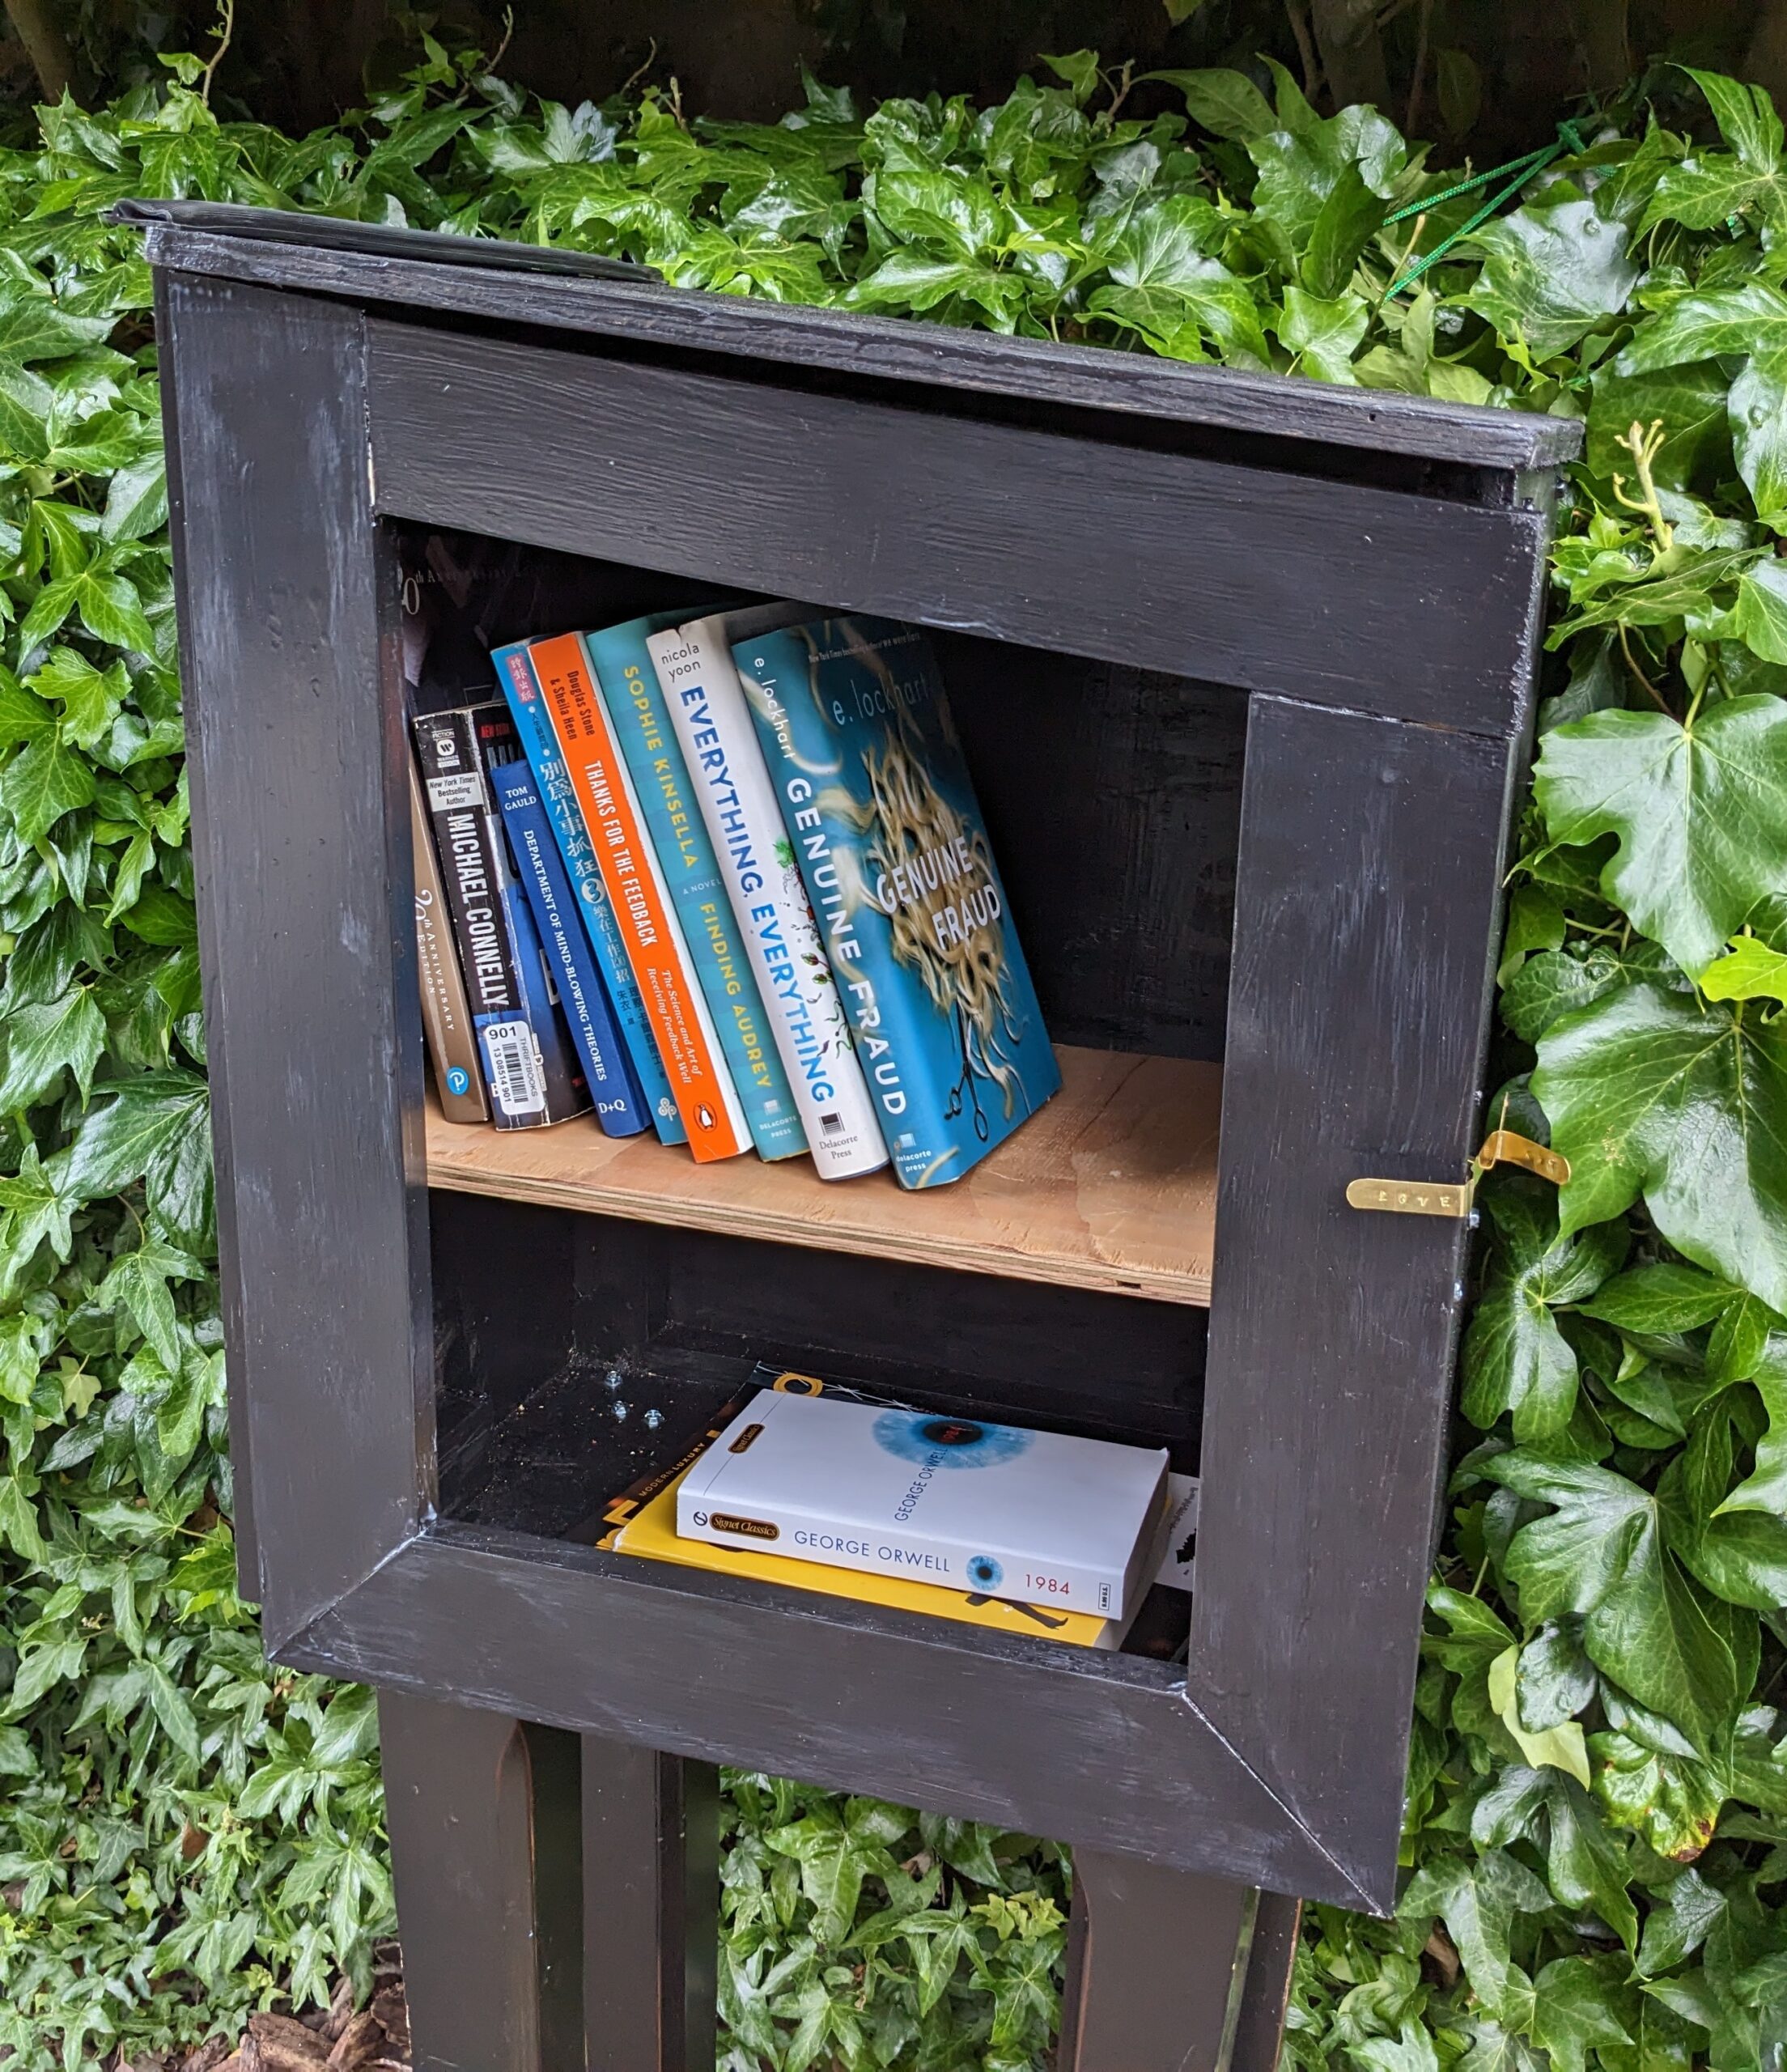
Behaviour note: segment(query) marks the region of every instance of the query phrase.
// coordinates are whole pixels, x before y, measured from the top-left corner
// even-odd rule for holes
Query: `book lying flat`
[[[1122,1621],[1146,1582],[1167,1492],[1166,1451],[817,1395],[770,1391],[756,1394],[686,1474],[677,1492],[677,1530],[681,1537],[794,1558]]]
[[[754,1545],[735,1547],[680,1537],[676,1528],[677,1493],[686,1470],[642,1503],[622,1498],[609,1508],[609,1530],[598,1543],[603,1549],[921,1614],[999,1631],[1025,1633],[1078,1646],[1115,1649],[1124,1631],[1122,1622],[1046,1606],[1032,1607],[987,1595],[900,1577],[866,1573],[762,1551]]]

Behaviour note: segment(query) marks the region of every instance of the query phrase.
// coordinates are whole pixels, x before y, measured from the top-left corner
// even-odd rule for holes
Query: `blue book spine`
[[[973,1168],[1058,1089],[1061,1082],[927,639],[917,627],[864,618],[825,620],[740,641],[732,651],[792,841],[856,1037],[856,1047],[900,1183],[912,1189],[949,1183]]]
[[[674,626],[676,618],[659,614],[584,635],[601,698],[631,776],[644,821],[681,927],[693,974],[704,996],[758,1152],[766,1161],[802,1155],[808,1150],[806,1135],[679,745],[647,643],[648,635]]]
[[[550,720],[543,707],[525,643],[495,650],[492,658],[524,754],[533,771],[624,1046],[658,1137],[665,1144],[682,1144],[687,1139],[632,970]]]
[[[558,996],[585,1064],[589,1087],[604,1132],[617,1137],[633,1136],[652,1127],[641,1089],[615,1025],[585,932],[574,906],[560,896],[558,875],[562,865],[529,763],[523,759],[491,770],[491,779],[516,869],[557,982]]]

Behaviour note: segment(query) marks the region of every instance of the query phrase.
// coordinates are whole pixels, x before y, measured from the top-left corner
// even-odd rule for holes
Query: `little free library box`
[[[1421,1606],[1438,1513],[1505,848],[1527,750],[1551,491],[1578,435],[1562,421],[677,291],[609,261],[194,203],[127,204],[156,270],[216,1134],[241,1584],[279,1661],[377,1686],[417,2064],[490,2072],[704,2072],[714,2061],[715,1764],[729,1763],[1060,1840],[1076,1852],[1063,2072],[1267,2071],[1276,2057],[1299,1900],[1390,1909]],[[455,1127],[427,1090],[418,991],[403,673],[405,588],[444,537],[500,547],[559,618],[493,627],[507,642],[681,605],[793,598],[928,628],[1063,1080],[1059,1094],[956,1185],[907,1193],[887,1174],[828,1185],[804,1159],[701,1164],[645,1136]],[[590,1519],[724,1403],[761,1360],[970,1416],[1161,1448],[1201,1484],[1194,1586],[1178,1646],[1095,1650],[597,1549]]]

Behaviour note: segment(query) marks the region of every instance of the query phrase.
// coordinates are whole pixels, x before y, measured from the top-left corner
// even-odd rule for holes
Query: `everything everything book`
[[[649,651],[651,637],[673,621],[663,615],[635,619],[584,635],[598,697],[627,766],[657,860],[673,900],[693,971],[706,1000],[757,1151],[766,1161],[798,1156],[808,1150],[808,1139],[718,864],[707,822],[698,807],[681,747],[666,716],[665,700]]]
[[[681,753],[681,758],[751,965],[768,1021],[820,1178],[840,1179],[881,1170],[889,1153],[854,1048],[849,1025],[732,659],[730,639],[756,628],[761,611],[711,617],[649,633],[645,642]],[[803,614],[772,609],[768,622],[784,623]]]
[[[498,734],[514,738],[502,705],[480,703],[418,716],[413,726],[440,868],[445,883],[494,1122],[504,1129],[547,1126],[588,1110],[588,1089],[549,979],[541,943],[509,860],[486,775],[486,749]]]
[[[736,1155],[753,1147],[749,1127],[702,989],[696,982],[685,940],[626,762],[596,688],[594,673],[582,635],[570,634],[529,643],[528,657],[582,813],[693,1155],[702,1163]]]
[[[531,766],[518,750],[512,760],[492,762],[489,773],[516,867],[556,983],[559,1000],[584,1065],[587,1081],[602,1130],[616,1137],[633,1136],[651,1127],[651,1121],[611,1012],[575,904],[564,893],[560,858]]]
[[[734,643],[734,658],[790,839],[855,1032],[856,1051],[900,1183],[913,1189],[949,1183],[969,1171],[1059,1089],[1060,1076],[995,864],[932,647],[921,629],[895,622],[847,616],[766,631]]]
[[[685,1130],[575,791],[524,641],[496,648],[491,656],[517,733],[552,824],[552,830],[623,1045],[632,1081],[661,1141],[673,1144],[687,1141]]]

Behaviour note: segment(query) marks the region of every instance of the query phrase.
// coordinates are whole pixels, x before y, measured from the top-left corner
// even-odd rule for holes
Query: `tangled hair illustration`
[[[940,942],[932,915],[960,896],[961,885],[944,882],[886,915],[897,961],[919,976],[938,1009],[953,1017],[965,1069],[953,1113],[966,1097],[981,1125],[976,1081],[997,1085],[1008,1118],[1014,1110],[1021,1081],[1007,1044],[1017,1040],[1007,996],[1004,931],[998,918]],[[888,662],[864,640],[854,621],[834,621],[829,631],[843,638],[858,663],[872,673],[885,693],[890,728],[885,741],[864,753],[871,796],[867,803],[828,787],[820,802],[865,836],[864,873],[870,883],[923,856],[964,840],[982,883],[993,882],[991,860],[987,841],[938,791],[924,765],[919,739]],[[862,902],[882,911],[866,884],[853,889]],[[953,733],[946,707],[939,716]]]

